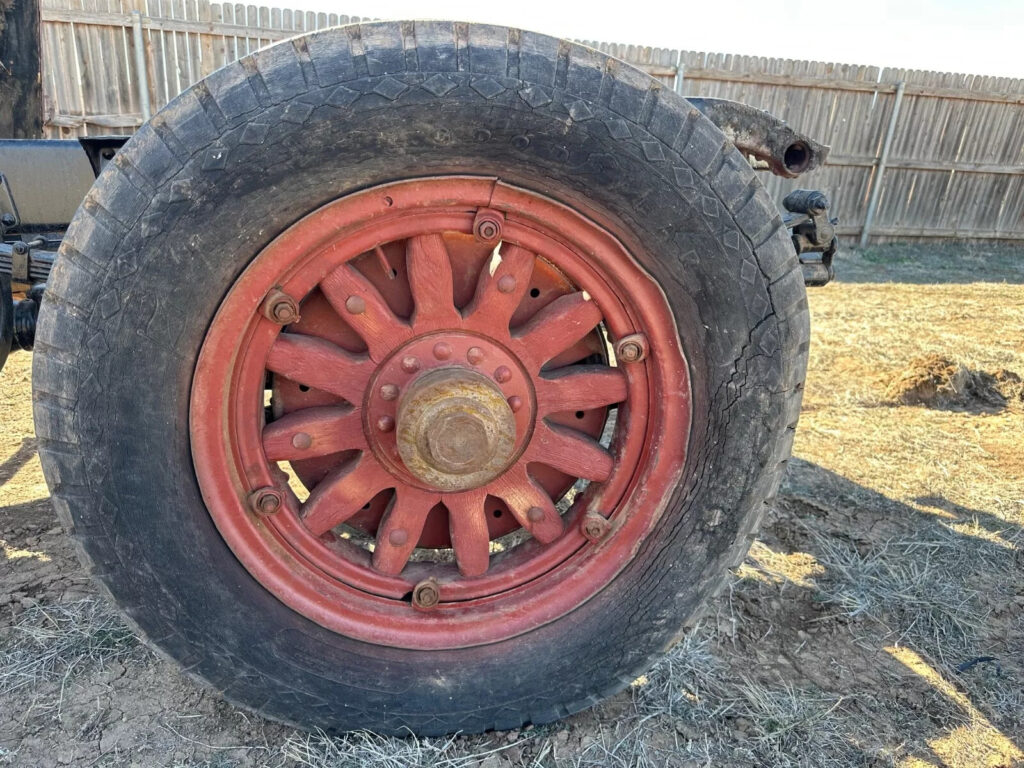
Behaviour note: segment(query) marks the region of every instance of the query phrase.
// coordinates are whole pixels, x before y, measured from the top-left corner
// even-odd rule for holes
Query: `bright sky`
[[[516,26],[563,37],[702,51],[1019,77],[1024,77],[1024,0],[784,0],[777,2],[746,0],[628,0],[624,2],[562,2],[555,0],[352,0],[291,0],[282,6],[386,19],[436,18],[487,22]]]

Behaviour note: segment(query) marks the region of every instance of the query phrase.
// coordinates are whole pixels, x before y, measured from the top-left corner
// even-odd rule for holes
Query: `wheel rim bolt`
[[[530,508],[527,513],[527,516],[530,521],[535,523],[541,521],[545,517],[544,510],[540,507],[535,507]]]
[[[395,427],[395,421],[391,416],[385,415],[379,418],[377,422],[378,429],[382,432],[387,433],[392,431]]]
[[[480,348],[475,346],[469,348],[467,352],[467,360],[473,365],[480,363],[484,357],[484,351]]]
[[[401,362],[401,369],[407,373],[414,373],[420,369],[420,361],[415,356],[405,356]]]
[[[515,290],[517,282],[515,278],[511,275],[505,275],[498,280],[497,287],[499,292],[507,294],[511,293]]]
[[[388,538],[389,543],[394,546],[401,546],[407,543],[408,539],[408,532],[404,529],[399,528],[390,532]]]
[[[512,372],[507,366],[501,366],[495,370],[494,375],[495,380],[500,383],[506,383],[512,378]]]
[[[263,314],[271,321],[281,325],[288,325],[298,322],[300,318],[298,303],[289,295],[278,289],[273,289],[263,302]]]
[[[616,343],[615,348],[616,358],[621,361],[627,363],[640,362],[646,358],[648,351],[648,343],[646,337],[642,334],[632,334],[621,339]]]
[[[379,393],[381,398],[386,401],[392,401],[398,398],[399,392],[399,388],[393,384],[385,384],[381,386]]]
[[[584,517],[581,528],[583,534],[589,541],[596,542],[601,540],[609,533],[611,526],[610,521],[598,513],[592,512],[588,512]]]
[[[473,231],[476,238],[485,242],[494,242],[501,238],[502,230],[502,226],[503,222],[500,213],[495,211],[480,211],[475,218],[473,225]]]
[[[433,579],[427,579],[417,584],[414,588],[412,595],[412,602],[414,606],[419,609],[428,609],[436,607],[440,601],[440,591],[437,582]]]
[[[357,315],[365,312],[366,308],[366,302],[361,296],[353,295],[348,297],[345,303],[346,310],[351,314]]]
[[[310,448],[312,444],[312,438],[308,433],[302,432],[298,432],[293,436],[291,441],[294,448],[301,450],[306,450]]]
[[[452,348],[450,344],[442,341],[434,345],[433,350],[434,357],[439,360],[445,360],[451,357],[452,353]]]
[[[508,398],[508,404],[513,413],[518,412],[521,408],[523,404],[522,398],[518,396],[512,396]]]
[[[277,512],[281,509],[283,501],[281,494],[277,489],[270,487],[265,487],[253,491],[249,496],[249,505],[253,512],[260,515],[271,515]]]

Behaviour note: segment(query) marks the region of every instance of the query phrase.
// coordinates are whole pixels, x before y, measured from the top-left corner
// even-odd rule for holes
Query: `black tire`
[[[2,371],[12,348],[14,331],[13,322],[13,301],[10,275],[0,274],[0,371]]]
[[[744,554],[790,455],[807,360],[808,312],[799,264],[778,213],[743,158],[707,119],[645,74],[585,46],[513,29],[437,22],[356,24],[286,41],[226,66],[180,96],[137,133],[101,175],[71,225],[50,280],[37,334],[34,370],[35,416],[42,463],[60,517],[79,543],[83,561],[150,642],[234,702],[278,720],[331,730],[366,728],[391,733],[475,732],[559,719],[623,688],[670,647]],[[666,512],[631,564],[598,596],[542,629],[493,645],[437,653],[370,646],[330,632],[290,610],[254,581],[219,537],[196,486],[187,427],[191,380],[203,336],[222,297],[253,256],[278,233],[308,212],[349,192],[398,178],[483,170],[566,202],[582,198],[657,257],[643,263],[667,293],[692,368],[693,421],[686,472]]]

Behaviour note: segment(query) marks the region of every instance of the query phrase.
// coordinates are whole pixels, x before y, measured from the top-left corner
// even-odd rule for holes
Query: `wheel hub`
[[[399,478],[426,490],[452,493],[479,487],[500,476],[515,460],[531,434],[535,411],[534,387],[519,358],[495,340],[478,334],[452,330],[419,337],[398,348],[379,368],[368,393],[366,411],[370,447],[389,471]]]
[[[492,380],[467,368],[450,367],[437,369],[418,377],[401,400],[398,412],[396,440],[399,454],[407,470],[421,481],[443,491],[467,490],[490,481],[504,470],[514,455],[516,428],[514,415],[502,392]]]

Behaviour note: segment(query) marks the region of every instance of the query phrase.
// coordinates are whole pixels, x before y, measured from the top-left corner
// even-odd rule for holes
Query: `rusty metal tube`
[[[723,99],[705,98],[688,98],[690,103],[712,121],[741,152],[763,162],[774,174],[788,178],[794,178],[823,164],[828,154],[829,148],[794,130],[783,121],[767,112],[748,105]]]

